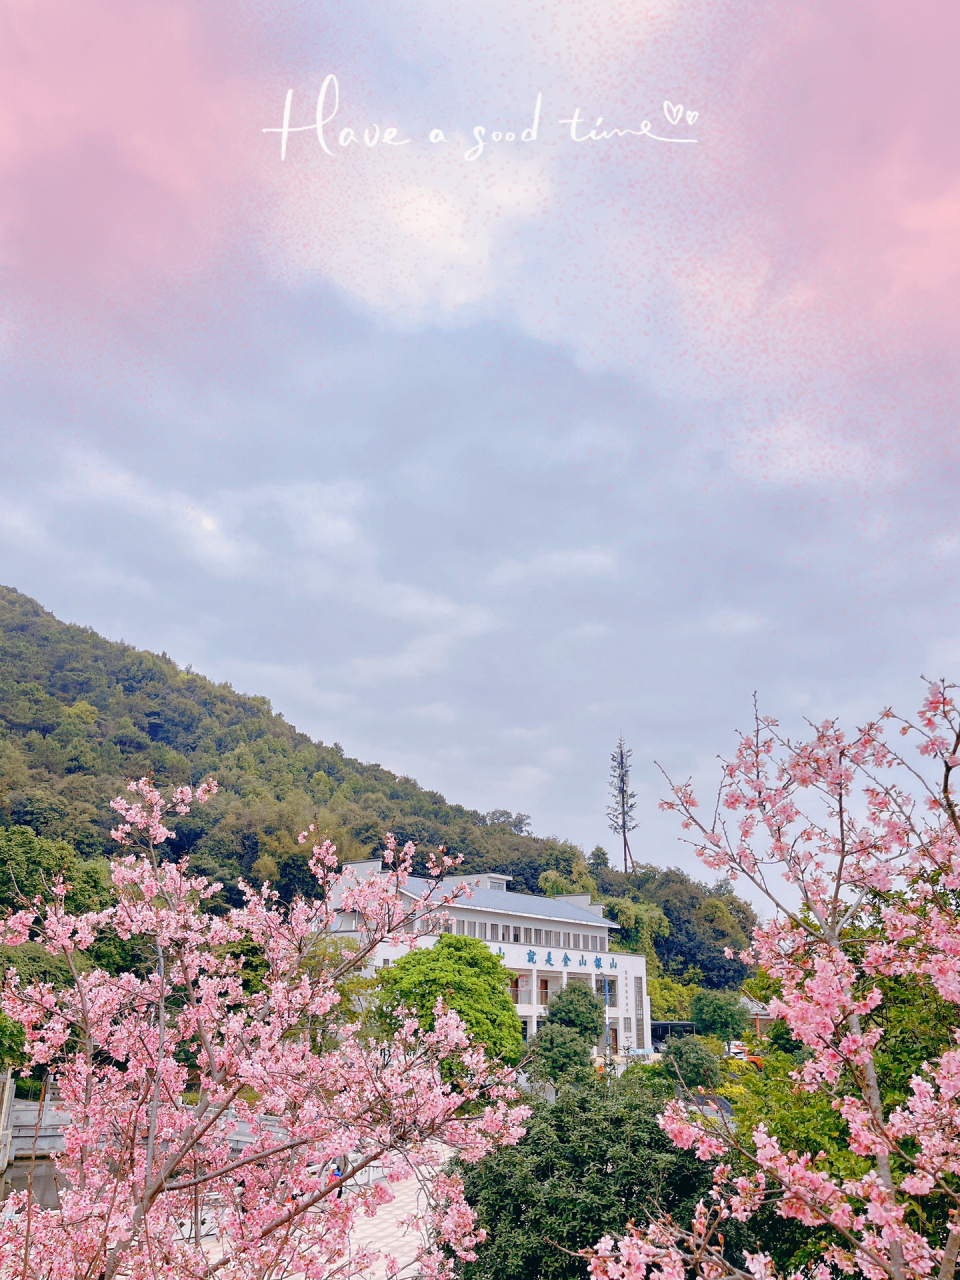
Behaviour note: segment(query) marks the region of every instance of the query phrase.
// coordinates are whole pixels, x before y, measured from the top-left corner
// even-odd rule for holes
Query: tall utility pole
[[[607,809],[610,830],[622,837],[623,845],[624,873],[633,867],[633,859],[628,840],[628,833],[636,828],[636,822],[633,817],[636,805],[636,797],[629,787],[630,761],[633,750],[627,749],[621,735],[615,750],[611,756],[610,789],[613,802]]]

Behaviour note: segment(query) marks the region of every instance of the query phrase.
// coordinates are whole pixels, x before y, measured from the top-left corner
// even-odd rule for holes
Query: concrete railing
[[[12,1106],[14,1101],[15,1081],[12,1075],[12,1070],[8,1068],[0,1077],[0,1173],[5,1169],[11,1158],[11,1142],[12,1138],[11,1119]]]
[[[28,1157],[35,1152],[37,1156],[47,1157],[54,1152],[63,1150],[62,1129],[70,1114],[55,1100],[44,1100],[42,1105],[38,1102],[14,1099],[10,1111],[10,1142],[8,1152],[8,1162],[19,1157]]]
[[[38,1102],[20,1100],[12,1098],[15,1082],[9,1080],[10,1101],[7,1107],[9,1122],[5,1146],[0,1146],[0,1173],[12,1161],[18,1158],[28,1158],[35,1154],[38,1158],[45,1158],[64,1149],[62,1130],[70,1118],[67,1109],[57,1100],[45,1100],[42,1107]],[[230,1151],[235,1156],[240,1156],[254,1139],[250,1126],[244,1123],[237,1123],[230,1136]],[[356,1185],[369,1185],[385,1176],[380,1162],[375,1162],[362,1169],[351,1181]],[[278,1138],[282,1140],[283,1131],[278,1120],[272,1124],[268,1121],[268,1126],[274,1129]],[[347,1164],[352,1165],[358,1157],[354,1154],[347,1154]],[[0,1132],[0,1143],[4,1136]]]

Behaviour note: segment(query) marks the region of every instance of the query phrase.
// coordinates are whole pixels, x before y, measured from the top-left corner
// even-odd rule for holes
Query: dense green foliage
[[[25,1031],[22,1024],[8,1017],[0,1010],[0,1070],[4,1071],[9,1068],[18,1066],[22,1063],[25,1044]]]
[[[589,1043],[571,1027],[547,1020],[530,1043],[530,1073],[535,1079],[557,1085],[566,1080],[583,1080],[590,1069],[591,1056]]]
[[[512,875],[514,889],[532,892],[591,891],[620,925],[620,946],[649,956],[652,997],[659,999],[657,980],[679,979],[721,989],[736,984],[746,970],[723,956],[723,946],[742,947],[754,914],[722,881],[710,889],[675,870],[644,867],[628,877],[609,868],[605,854],[590,862],[568,841],[527,836],[528,817],[499,809],[485,814],[446,802],[443,796],[379,766],[350,759],[339,745],[313,741],[273,712],[266,698],[243,695],[178,666],[169,658],[106,640],[88,628],[64,623],[18,591],[0,586],[0,827],[24,827],[53,842],[65,841],[85,860],[112,854],[110,802],[128,778],[153,773],[159,785],[197,782],[215,773],[221,792],[208,804],[180,821],[170,855],[190,854],[195,869],[225,882],[224,900],[234,899],[238,875],[258,884],[269,878],[286,902],[313,887],[307,859],[295,836],[310,823],[335,841],[344,860],[371,856],[382,848],[384,833],[462,855],[465,872],[496,870]]]
[[[716,1090],[724,1078],[724,1070],[720,1057],[702,1036],[670,1037],[666,1042],[660,1069],[665,1076],[692,1091],[702,1088],[708,1091]]]
[[[571,982],[553,995],[548,1006],[547,1022],[567,1027],[579,1034],[588,1045],[597,1044],[603,1036],[605,1028],[604,1006],[596,995],[582,982]]]
[[[699,989],[691,998],[691,1018],[701,1034],[714,1036],[727,1043],[742,1036],[749,1026],[749,1017],[737,994]]]
[[[71,911],[98,910],[108,902],[108,867],[105,859],[81,859],[72,847],[64,841],[38,837],[29,827],[15,826],[0,830],[0,912],[6,910],[15,911],[32,902],[38,894],[49,901],[51,885],[61,876],[68,887],[64,905]]]
[[[578,982],[572,982],[552,996],[546,1021],[531,1043],[531,1074],[536,1078],[556,1085],[565,1080],[584,1080],[590,1068],[591,1047],[602,1039],[605,1027],[604,1008],[599,999],[584,985]]]
[[[67,910],[78,912],[102,910],[110,900],[109,865],[105,858],[81,858],[66,841],[37,836],[29,827],[15,826],[0,830],[0,915],[19,910],[39,896],[50,901],[53,883],[61,876],[67,891],[64,900]],[[61,985],[67,981],[68,973],[65,959],[52,956],[36,942],[17,948],[0,946],[0,963],[7,965],[14,963],[22,976]],[[103,932],[87,952],[77,958],[79,964],[96,964],[112,972],[137,969],[143,961],[137,941]]]
[[[442,933],[434,946],[414,949],[382,972],[381,982],[383,1005],[388,1014],[400,1006],[415,1010],[423,1027],[432,1029],[437,999],[460,1015],[474,1040],[484,1045],[490,1054],[512,1063],[518,1062],[523,1051],[520,1021],[509,994],[510,972],[482,941],[463,936]]]
[[[690,1217],[698,1200],[709,1195],[712,1170],[692,1153],[675,1148],[655,1120],[672,1091],[657,1081],[653,1089],[642,1083],[596,1081],[562,1089],[555,1103],[535,1100],[526,1135],[515,1148],[503,1148],[473,1167],[461,1167],[467,1198],[491,1236],[477,1251],[477,1261],[463,1267],[468,1280],[583,1280],[586,1264],[555,1246],[576,1250],[606,1234],[620,1234],[631,1217],[640,1221],[660,1207],[683,1221]],[[735,1223],[728,1235],[732,1245],[739,1234]]]

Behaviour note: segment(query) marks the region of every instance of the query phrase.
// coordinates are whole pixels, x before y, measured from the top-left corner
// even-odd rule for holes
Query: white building
[[[469,886],[472,895],[442,909],[446,917],[442,930],[483,940],[512,973],[511,995],[520,1017],[524,1039],[531,1038],[546,1018],[548,1001],[555,992],[572,982],[583,983],[603,1001],[606,1013],[606,1037],[597,1047],[601,1053],[651,1052],[650,1014],[645,957],[612,951],[610,944],[619,925],[604,918],[602,905],[592,903],[588,894],[547,897],[506,891],[510,875],[481,873],[443,878],[442,893],[462,882]],[[396,948],[381,942],[373,954],[373,963],[380,968],[398,957]],[[404,892],[413,901],[429,888],[431,881],[410,877]],[[359,875],[383,873],[381,862],[352,863],[353,868]],[[337,930],[349,936],[356,923],[349,912],[343,912]],[[418,946],[433,946],[439,933],[421,936]]]

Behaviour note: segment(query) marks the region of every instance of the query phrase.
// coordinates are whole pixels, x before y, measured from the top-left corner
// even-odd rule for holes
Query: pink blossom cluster
[[[945,1001],[960,1006],[960,823],[954,793],[954,773],[960,766],[960,719],[951,685],[931,684],[915,722],[888,712],[849,737],[833,722],[819,724],[808,741],[795,744],[780,734],[775,721],[758,717],[724,771],[712,817],[702,818],[690,783],[675,784],[664,808],[677,812],[707,866],[754,885],[774,907],[770,920],[756,928],[745,962],[759,964],[780,988],[769,1008],[811,1052],[793,1076],[797,1090],[824,1091],[846,1126],[849,1150],[870,1162],[867,1175],[841,1179],[827,1169],[823,1152],[784,1151],[763,1125],[747,1141],[730,1126],[709,1118],[693,1101],[669,1104],[660,1122],[674,1143],[715,1164],[712,1202],[689,1227],[661,1219],[587,1251],[593,1275],[619,1280],[687,1274],[765,1278],[773,1273],[771,1259],[759,1254],[739,1266],[723,1253],[722,1222],[732,1217],[745,1222],[767,1203],[781,1216],[813,1227],[832,1226],[834,1241],[809,1273],[817,1280],[843,1272],[880,1280],[954,1279],[960,1245],[960,1049],[949,1049],[933,1062],[918,1061],[905,1102],[884,1107],[874,1058],[883,1036],[880,979],[905,977],[925,983]],[[945,1237],[927,1238],[919,1228],[925,1196],[949,1207]],[[889,727],[916,743],[921,764],[888,744]]]
[[[345,1277],[367,1273],[377,1258],[352,1246],[353,1223],[391,1200],[395,1182],[420,1174],[435,1187],[421,1267],[426,1275],[448,1274],[452,1257],[469,1258],[481,1237],[459,1181],[439,1175],[440,1150],[475,1162],[497,1145],[517,1143],[528,1111],[518,1104],[515,1076],[471,1043],[460,1017],[438,1005],[431,1032],[409,1016],[387,1041],[374,1039],[342,1013],[342,984],[383,940],[414,946],[429,917],[457,894],[403,897],[414,849],[388,840],[385,874],[364,880],[338,867],[334,845],[321,840],[311,848],[317,895],[284,908],[268,885],[257,891],[241,882],[244,905],[224,912],[211,910],[218,886],[155,854],[170,834],[164,814],[184,814],[216,792],[215,780],[165,796],[145,778],[129,786],[140,799],[112,804],[124,820],[113,836],[129,850],[112,864],[113,902],[103,911],[78,915],[67,913],[62,883],[49,901],[30,904],[0,925],[0,940],[14,946],[34,938],[66,963],[72,978],[66,989],[21,981],[13,968],[5,975],[1,1007],[26,1027],[29,1066],[48,1065],[69,1117],[57,1166],[60,1207],[44,1210],[20,1195],[8,1201],[14,1211],[0,1222],[0,1275],[43,1280],[175,1280]],[[138,945],[144,965],[117,977],[91,966],[82,953],[105,931]],[[358,913],[357,947],[330,945],[337,910]],[[253,952],[263,965],[256,982],[243,960]],[[360,1176],[372,1166],[382,1175],[371,1183]]]
[[[110,806],[126,820],[110,831],[111,837],[121,844],[127,844],[133,829],[146,833],[150,844],[157,845],[175,837],[176,833],[165,826],[162,820],[165,813],[171,810],[182,816],[189,813],[191,802],[203,804],[219,789],[215,779],[210,778],[196,788],[195,793],[190,786],[175,787],[168,801],[147,777],[128,782],[127,790],[140,796],[141,800],[132,804],[119,796],[112,801]]]

